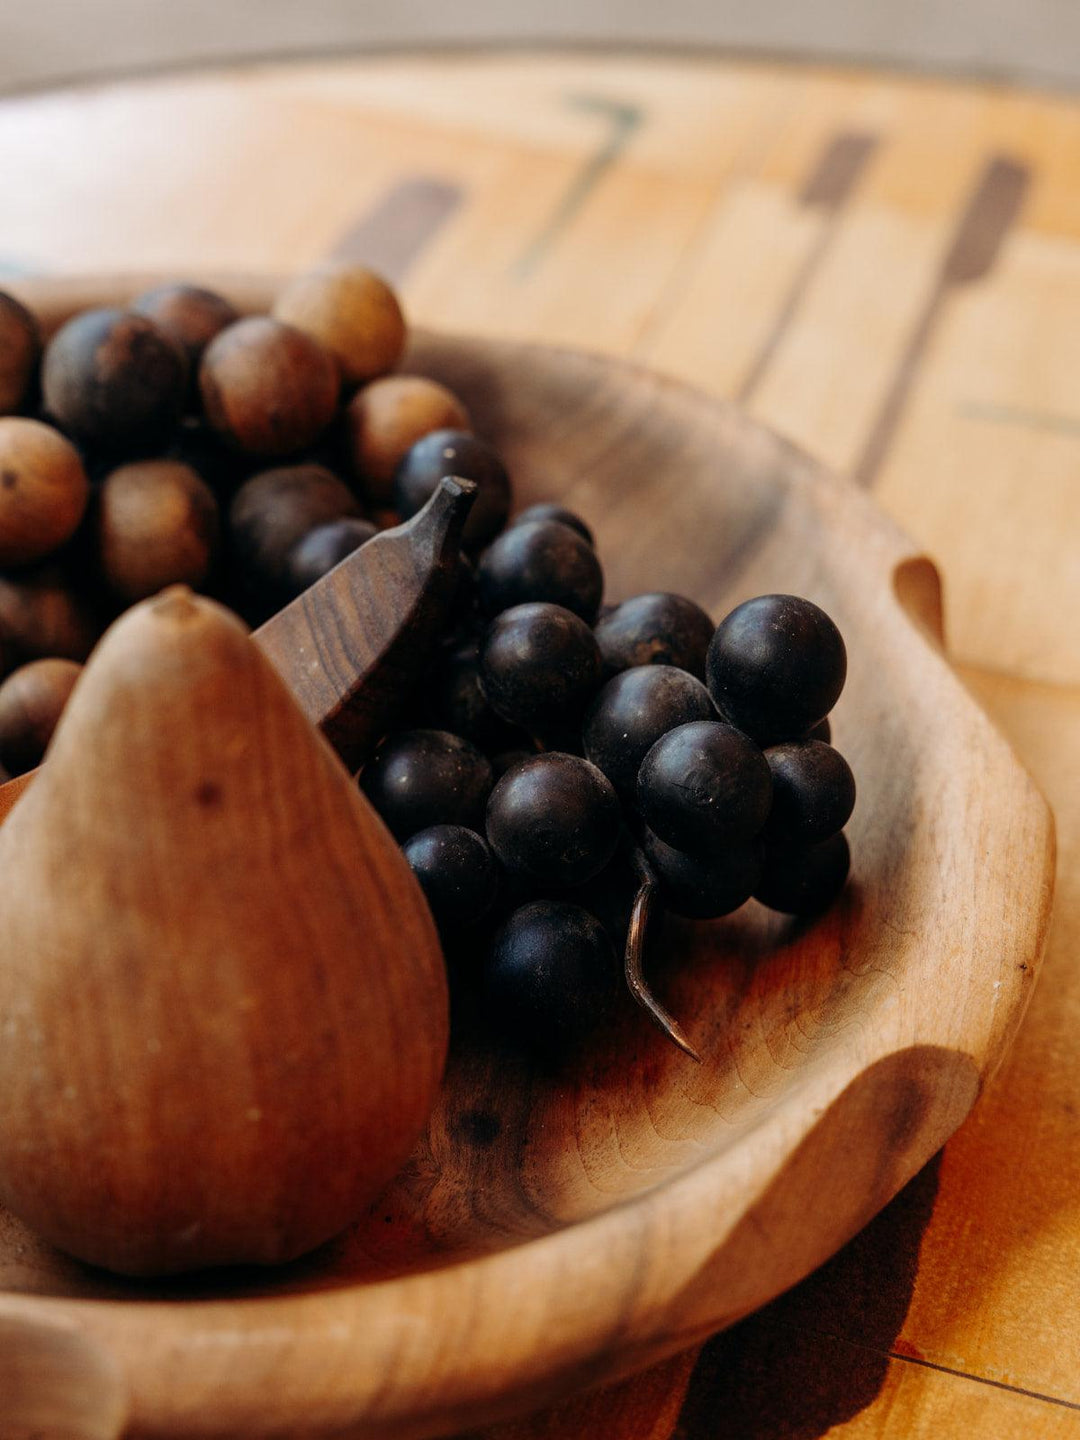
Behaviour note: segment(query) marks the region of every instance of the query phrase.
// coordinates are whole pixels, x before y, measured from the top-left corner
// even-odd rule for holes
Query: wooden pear
[[[342,1230],[402,1165],[429,1116],[443,1070],[448,1036],[447,980],[437,936],[416,882],[388,833],[238,620],[213,603],[176,588],[129,610],[109,631],[84,672],[54,738],[49,762],[0,833],[0,1201],[55,1245],[87,1261],[129,1274],[163,1274],[222,1264],[287,1262]]]

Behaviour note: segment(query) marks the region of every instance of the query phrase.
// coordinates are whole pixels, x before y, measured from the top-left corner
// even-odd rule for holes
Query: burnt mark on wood
[[[537,267],[583,207],[602,179],[621,157],[647,116],[644,107],[595,94],[571,94],[566,97],[566,105],[583,113],[600,116],[609,125],[608,135],[571,180],[550,216],[519,257],[512,270],[513,277],[522,281]]]
[[[853,479],[866,489],[873,486],[890,451],[913,388],[916,376],[938,325],[951,290],[983,280],[993,270],[1006,239],[1018,220],[1030,184],[1031,172],[1026,165],[1005,156],[994,156],[986,163],[957,222],[939,270],[900,359],[891,384],[854,469]]]
[[[763,378],[777,352],[838,233],[841,218],[881,143],[877,136],[859,132],[839,132],[829,141],[807,176],[798,195],[799,206],[822,211],[825,218],[819,233],[793,278],[763,342],[735,394],[736,400],[746,403]]]
[[[460,206],[464,197],[462,187],[440,179],[419,176],[405,180],[388,191],[376,204],[344,232],[330,252],[330,259],[360,263],[376,271],[391,283],[400,284],[416,261]]]

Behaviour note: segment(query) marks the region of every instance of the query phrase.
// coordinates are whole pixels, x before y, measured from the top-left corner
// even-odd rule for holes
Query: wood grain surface
[[[290,271],[337,249],[394,268],[413,320],[567,342],[636,356],[720,394],[742,394],[752,412],[863,481],[941,564],[950,648],[970,685],[1029,763],[1058,812],[1061,886],[1042,985],[1012,1055],[926,1185],[922,1177],[826,1269],[716,1343],[618,1389],[499,1432],[517,1437],[780,1437],[1080,1436],[1077,1154],[1080,913],[1080,657],[1074,621],[1080,599],[1080,417],[1075,394],[1080,328],[1080,105],[1066,97],[826,69],[602,57],[491,56],[272,66],[13,100],[0,107],[5,177],[4,269],[11,273],[133,269]]]

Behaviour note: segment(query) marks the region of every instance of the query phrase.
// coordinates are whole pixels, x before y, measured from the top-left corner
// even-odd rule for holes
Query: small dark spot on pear
[[[17,486],[19,477],[17,472],[11,469],[4,469],[0,475],[0,482],[4,489],[11,489]]]
[[[206,808],[216,808],[221,804],[223,797],[222,787],[215,781],[204,781],[196,790],[195,797],[198,804]]]

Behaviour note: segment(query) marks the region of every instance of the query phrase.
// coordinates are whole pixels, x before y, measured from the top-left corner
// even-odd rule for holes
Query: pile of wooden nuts
[[[433,380],[396,373],[408,336],[397,295],[380,277],[359,266],[334,266],[300,277],[280,294],[270,315],[241,316],[227,298],[191,284],[168,284],[139,295],[127,309],[95,309],[76,315],[45,341],[36,317],[11,295],[0,293],[0,678],[0,779],[38,764],[84,660],[105,627],[121,610],[173,583],[183,583],[221,600],[257,625],[398,516],[391,510],[393,475],[415,441],[438,430],[469,431],[469,416],[458,398]]]

